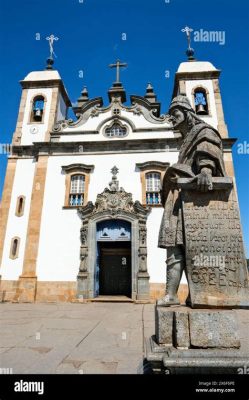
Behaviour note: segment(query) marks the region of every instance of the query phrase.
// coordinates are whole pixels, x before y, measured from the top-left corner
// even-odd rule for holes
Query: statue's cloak
[[[164,206],[164,211],[159,234],[158,247],[165,248],[184,244],[182,217],[182,207],[180,193],[176,185],[177,178],[186,177],[193,178],[200,173],[202,168],[208,168],[212,170],[212,176],[226,176],[223,158],[223,152],[222,141],[219,132],[206,123],[202,122],[195,125],[186,136],[181,146],[179,153],[178,163],[173,165],[168,168],[164,176],[161,195],[162,195],[162,203]]]

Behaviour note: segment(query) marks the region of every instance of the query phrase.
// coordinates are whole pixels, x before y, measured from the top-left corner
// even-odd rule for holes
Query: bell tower
[[[197,115],[199,115],[204,121],[218,130],[222,138],[228,138],[228,132],[224,117],[222,102],[219,83],[219,79],[221,71],[215,68],[212,63],[208,62],[197,61],[194,56],[194,50],[191,46],[191,33],[193,29],[186,27],[181,31],[187,34],[188,46],[186,53],[189,60],[181,63],[175,75],[175,82],[174,86],[173,97],[180,95],[186,95]]]
[[[188,47],[186,52],[188,60],[180,64],[176,73],[174,82],[173,97],[179,95],[183,95],[187,96],[193,109],[194,109],[197,115],[205,122],[218,130],[223,140],[224,157],[227,174],[230,176],[234,176],[234,171],[232,155],[232,146],[235,140],[228,137],[228,131],[224,116],[222,101],[219,82],[221,71],[214,66],[211,62],[205,61],[197,61],[194,54],[194,50],[191,46],[190,34],[193,29],[186,27],[181,31],[186,32],[188,41]]]
[[[222,102],[219,83],[220,70],[216,69],[210,62],[202,62],[194,60],[189,60],[189,61],[181,63],[175,75],[175,82],[173,96],[182,95],[186,95],[197,115],[203,118],[205,122],[211,125],[220,132],[221,136],[224,138],[228,137],[228,132],[224,117]]]
[[[13,138],[12,145],[31,145],[35,142],[45,142],[50,140],[50,132],[55,122],[66,118],[67,114],[67,110],[71,105],[68,95],[58,71],[52,69],[52,59],[47,60],[48,65],[44,71],[35,71],[30,73],[20,82],[22,87],[22,92],[18,116],[16,128]]]
[[[42,216],[48,161],[48,155],[32,149],[34,143],[50,141],[50,133],[54,124],[58,121],[66,118],[68,109],[71,105],[69,98],[59,73],[52,68],[53,60],[51,53],[45,70],[31,72],[21,81],[22,91],[17,123],[13,138],[13,152],[8,159],[6,176],[1,205],[0,248],[0,258],[1,272],[3,279],[10,278],[16,282],[16,292],[15,297],[16,301],[33,302],[35,298],[37,279],[36,268]],[[28,148],[29,157],[22,157],[22,149]]]
[[[228,131],[224,116],[219,81],[221,71],[217,69],[209,62],[196,61],[196,59],[181,63],[175,75],[175,79],[173,97],[180,95],[186,95],[197,115],[205,122],[209,124],[218,130],[223,140],[224,156],[225,163],[227,174],[230,176],[234,176],[234,169],[232,155],[232,146],[235,140],[228,137]]]

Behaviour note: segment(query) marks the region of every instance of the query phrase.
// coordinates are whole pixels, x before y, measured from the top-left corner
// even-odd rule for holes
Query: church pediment
[[[103,125],[104,121],[113,118],[125,118],[130,121],[133,130],[141,129],[151,127],[151,129],[163,128],[168,129],[172,128],[172,125],[167,114],[160,114],[161,105],[158,101],[151,85],[149,83],[145,96],[130,96],[131,105],[125,105],[122,100],[122,96],[118,96],[116,92],[110,96],[110,102],[107,106],[103,106],[103,100],[101,96],[93,99],[89,99],[87,89],[84,88],[77,103],[73,108],[74,111],[77,118],[76,120],[68,119],[57,121],[52,128],[52,134],[63,133],[67,134],[68,133],[80,132],[85,133],[100,133],[99,127]],[[120,88],[115,88],[115,91],[120,90]]]
[[[168,115],[161,115],[160,117],[156,117],[154,113],[154,109],[144,105],[142,101],[129,106],[125,106],[118,103],[113,103],[107,107],[101,107],[95,103],[88,107],[85,105],[85,110],[76,121],[69,119],[56,122],[52,130],[52,135],[60,133],[66,134],[81,133],[85,133],[92,134],[101,133],[101,129],[106,123],[110,123],[111,120],[118,120],[128,123],[133,131],[146,129],[150,128],[151,130],[159,128],[164,128],[167,130],[172,128]]]

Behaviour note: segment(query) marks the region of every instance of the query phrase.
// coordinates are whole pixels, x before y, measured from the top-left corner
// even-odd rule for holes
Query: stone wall
[[[76,282],[64,281],[38,281],[37,284],[35,302],[74,302],[76,297]],[[12,280],[2,280],[0,283],[0,302],[19,302],[20,290],[18,285],[18,281]],[[164,296],[165,292],[165,285],[160,283],[150,283],[150,301],[154,302],[158,299]],[[179,298],[182,304],[184,303],[188,293],[188,289],[186,284],[181,284],[178,293]]]

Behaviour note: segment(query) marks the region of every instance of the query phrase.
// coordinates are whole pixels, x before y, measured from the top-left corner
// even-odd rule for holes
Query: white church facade
[[[177,162],[182,135],[172,129],[168,114],[161,114],[160,104],[151,85],[149,83],[144,96],[131,96],[130,105],[126,105],[126,92],[118,78],[108,92],[109,104],[104,107],[102,97],[90,99],[85,87],[74,109],[76,120],[67,120],[67,112],[71,103],[59,73],[48,65],[48,69],[29,73],[21,82],[22,92],[17,124],[13,139],[12,152],[9,156],[1,204],[0,249],[0,295],[3,301],[25,302],[44,301],[79,301],[114,296],[127,298],[135,302],[146,302],[162,296],[166,279],[166,251],[157,247],[158,236],[163,210],[160,193],[162,179],[168,166]],[[220,72],[211,63],[190,60],[180,64],[175,76],[175,82],[172,95],[184,94],[188,97],[193,107],[203,120],[219,130],[223,140],[225,164],[228,176],[234,176],[231,148],[234,140],[229,138],[224,118],[219,83]],[[182,280],[182,297],[186,294],[186,281]]]

